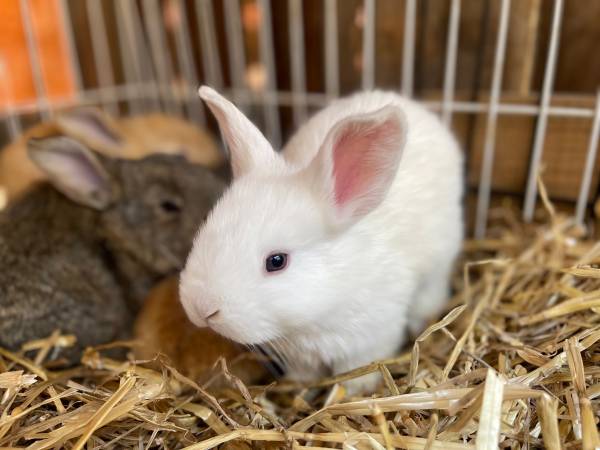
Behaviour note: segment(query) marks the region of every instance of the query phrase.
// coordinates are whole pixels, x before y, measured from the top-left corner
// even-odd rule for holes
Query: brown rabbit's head
[[[83,206],[97,211],[98,233],[110,248],[120,254],[125,254],[139,265],[152,272],[164,274],[181,268],[192,242],[195,232],[225,188],[225,183],[208,169],[191,163],[181,156],[156,154],[137,160],[112,159],[94,152],[76,140],[66,137],[53,137],[29,141],[28,151],[32,160],[47,176],[52,185],[70,199]]]

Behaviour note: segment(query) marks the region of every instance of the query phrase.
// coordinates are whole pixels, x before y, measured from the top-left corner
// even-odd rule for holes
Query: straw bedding
[[[199,386],[163,362],[161,370],[153,370],[141,362],[115,361],[105,357],[102,349],[88,350],[80,367],[62,371],[46,363],[57,347],[70,345],[72,338],[58,335],[28,345],[28,357],[0,350],[0,447],[26,447],[38,449],[162,448],[166,449],[253,448],[282,448],[460,449],[591,448],[599,447],[598,424],[600,407],[600,245],[585,239],[577,228],[548,205],[543,225],[522,226],[507,207],[495,210],[489,239],[465,244],[464,259],[454,278],[455,293],[442,320],[425,330],[402,355],[307,387],[282,382],[260,387],[247,387],[230,375],[224,362],[215,368],[215,377],[226,383]],[[380,371],[383,381],[379,391],[365,398],[346,398],[341,381],[369,371]]]

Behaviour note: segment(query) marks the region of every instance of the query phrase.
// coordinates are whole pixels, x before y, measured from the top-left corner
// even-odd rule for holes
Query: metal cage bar
[[[460,18],[461,0],[452,0],[451,4],[447,38],[446,56],[443,87],[442,118],[446,125],[450,127],[452,115],[452,103],[454,99],[455,80],[457,59],[458,39],[459,24]]]
[[[24,30],[25,29],[27,49],[31,66],[32,74],[38,109],[42,119],[46,119],[50,117],[51,113],[51,105],[47,97],[46,87],[45,86],[36,35],[33,26],[31,12],[28,0],[20,0],[19,4]]]
[[[273,33],[272,29],[270,0],[258,0],[258,4],[262,15],[262,25],[259,29],[259,38],[260,56],[261,62],[266,69],[267,76],[264,109],[267,136],[272,145],[276,148],[281,147],[281,131],[279,114],[278,109],[279,104],[278,100],[274,54]]]
[[[57,108],[61,108],[76,105],[78,101],[87,104],[101,102],[101,95],[112,95],[116,92],[120,93],[118,98],[112,98],[114,102],[125,101],[129,98],[136,98],[140,95],[152,95],[155,91],[150,90],[157,88],[151,83],[136,83],[95,89],[87,89],[83,98],[79,100],[70,98],[58,98],[53,101]],[[578,107],[551,107],[547,111],[548,117],[565,118],[577,118],[588,119],[594,117],[595,112],[594,108]],[[508,103],[499,103],[497,107],[498,115],[516,115],[534,117],[538,115],[540,110],[540,106]],[[452,113],[472,114],[485,113],[489,111],[489,102],[461,102],[455,101],[452,105]],[[262,105],[273,103],[272,99],[264,97],[258,97],[253,93],[246,90],[224,89],[223,93],[229,96],[238,95],[241,102],[252,102]],[[307,92],[306,97],[307,106],[316,107],[321,107],[327,104],[331,97],[327,93]],[[14,103],[14,113],[20,115],[35,112],[37,107],[37,101],[24,101]],[[296,97],[291,91],[275,91],[278,104],[282,106],[293,106]],[[422,101],[421,103],[427,108],[435,112],[441,112],[443,101]],[[198,99],[195,91],[190,90],[181,94],[179,98],[190,99]],[[160,89],[169,89],[169,86],[161,86]],[[6,115],[0,112],[0,119]]]
[[[563,6],[563,0],[555,0],[550,40],[542,90],[540,109],[535,131],[530,168],[527,183],[523,213],[523,218],[528,222],[533,219],[537,194],[537,178],[543,151],[546,134],[548,117],[548,113],[553,85],[558,54],[559,40]]]
[[[583,224],[591,186],[593,171],[595,167],[599,140],[600,138],[600,90],[598,90],[596,98],[595,113],[592,124],[584,169],[582,176],[581,186],[576,206],[575,215],[576,224],[582,225]]]
[[[498,112],[498,106],[502,83],[502,79],[506,49],[507,35],[509,22],[510,0],[502,0],[499,24],[499,28],[494,61],[492,84],[487,119],[481,171],[476,210],[475,237],[481,238],[485,235],[490,199],[493,162],[495,148],[496,132]]]
[[[177,0],[177,6],[181,14],[181,21],[180,25],[175,31],[175,39],[177,55],[183,78],[187,83],[182,87],[184,92],[188,91],[193,92],[192,96],[181,96],[185,103],[189,118],[195,122],[204,125],[206,124],[206,117],[204,109],[198,97],[194,95],[199,84],[199,78],[197,72],[196,66],[193,59],[193,55],[189,38],[189,28],[187,23],[187,19],[183,13],[184,9],[184,5],[182,0]]]
[[[147,45],[147,40],[142,26],[140,13],[137,2],[134,0],[121,3],[124,9],[125,26],[131,51],[134,56],[134,64],[136,77],[139,83],[152,82],[157,86],[157,79],[155,75]],[[158,87],[147,99],[144,103],[144,108],[149,107],[156,111],[160,109],[160,98]]]
[[[143,110],[143,96],[138,87],[141,81],[137,75],[138,71],[136,67],[131,42],[132,37],[125,19],[126,13],[126,5],[129,0],[114,0],[114,4],[117,12],[116,17],[117,31],[119,46],[119,51],[123,70],[123,74],[126,85],[132,86],[136,91],[134,96],[128,99],[129,112],[134,115],[141,113]]]
[[[364,0],[364,10],[362,50],[362,89],[367,90],[373,89],[375,84],[375,0]]]
[[[86,0],[84,9],[89,23],[92,55],[98,87],[85,86],[76,43],[81,27],[76,26],[67,0],[57,0],[59,19],[65,33],[59,37],[69,56],[69,67],[77,93],[49,97],[44,75],[44,62],[37,38],[31,0],[19,0],[35,95],[33,99],[11,100],[9,73],[5,74],[1,90],[5,99],[0,115],[11,139],[21,133],[22,116],[38,112],[46,120],[56,108],[100,104],[114,114],[119,114],[118,104],[127,103],[131,113],[144,112],[149,106],[161,108],[172,114],[184,113],[203,124],[205,111],[197,97],[196,88],[201,81],[215,86],[243,108],[253,103],[263,112],[266,135],[277,148],[281,142],[280,106],[290,107],[293,113],[293,123],[296,128],[307,118],[309,107],[321,107],[341,92],[338,25],[338,0],[323,0],[324,35],[323,92],[307,92],[307,64],[302,0],[288,0],[289,42],[291,90],[277,90],[275,53],[270,0],[255,0],[262,14],[258,40],[258,56],[267,76],[263,91],[247,85],[245,77],[247,63],[240,0],[223,0],[230,89],[225,85],[219,51],[212,0],[173,0],[168,4],[179,6],[181,12],[189,11],[196,14],[200,52],[196,55],[191,39],[188,19],[182,14],[182,22],[169,36],[162,15],[163,0],[115,0],[105,3],[101,0]],[[476,212],[476,236],[484,237],[489,208],[498,122],[503,115],[518,115],[536,118],[523,209],[523,219],[532,220],[536,205],[537,191],[536,180],[542,159],[550,118],[577,118],[591,121],[592,125],[574,211],[576,223],[583,224],[594,177],[600,134],[600,92],[596,96],[595,107],[553,106],[553,84],[558,62],[560,35],[565,0],[554,0],[541,91],[538,104],[519,104],[502,101],[502,77],[510,18],[510,0],[501,1],[489,101],[456,101],[456,87],[461,11],[466,5],[460,0],[449,0],[441,100],[424,101],[425,106],[439,113],[446,124],[452,124],[453,114],[487,114],[484,133],[483,154]],[[404,0],[402,51],[400,90],[405,96],[414,96],[415,69],[417,0]],[[376,0],[363,0],[362,68],[360,86],[368,90],[376,86]],[[116,11],[118,55],[110,47],[106,4]],[[123,68],[123,81],[117,80],[117,65]],[[198,73],[198,58],[202,58],[203,74]]]
[[[5,113],[5,117],[4,119],[6,128],[11,141],[17,138],[22,131],[21,123],[18,114],[15,113],[14,108],[10,99],[11,97],[9,88],[10,83],[2,82],[4,83],[0,83],[0,91],[6,100],[2,106]],[[5,73],[2,66],[0,64],[0,79],[7,80],[9,79],[9,75]]]
[[[416,9],[417,7],[416,0],[406,0],[405,7],[404,35],[402,61],[402,85],[401,90],[402,94],[408,97],[412,97],[413,95],[414,84],[413,80],[414,74],[415,44],[416,20]]]
[[[245,52],[239,0],[224,0],[224,6],[225,16],[226,38],[228,51],[229,71],[232,86],[234,91],[233,96],[234,101],[238,104],[243,111],[245,106],[240,104],[240,99],[239,92],[245,87],[244,75],[246,68],[246,57]]]
[[[11,141],[15,140],[22,131],[22,127],[20,118],[13,105],[14,101],[11,89],[12,85],[12,79],[10,74],[5,65],[0,61],[0,94],[5,100],[2,105],[2,109],[4,110],[4,118],[6,130]]]
[[[158,84],[158,92],[159,96],[162,101],[163,109],[171,114],[183,115],[182,108],[172,90],[171,87],[173,85],[174,77],[171,65],[171,60],[166,43],[167,39],[162,18],[162,12],[159,0],[147,0],[144,4],[144,18],[148,35],[150,52]]]
[[[290,25],[290,37],[289,41],[290,51],[292,91],[296,96],[297,100],[293,107],[293,118],[295,127],[299,127],[307,118],[306,96],[306,79],[305,56],[302,0],[289,0],[288,7],[288,14]]]
[[[66,0],[61,0],[59,3],[60,19],[63,27],[66,31],[66,46],[68,51],[70,63],[75,82],[77,95],[81,93],[84,88],[80,62],[75,42],[73,25]]]
[[[87,0],[86,7],[87,17],[90,29],[90,33],[92,49],[92,53],[98,84],[100,88],[106,88],[115,84],[113,66],[107,36],[104,11],[101,0]],[[103,96],[99,102],[110,112],[115,115],[118,113],[118,107],[111,97],[107,96]]]
[[[337,97],[340,93],[339,80],[339,60],[338,37],[337,8],[337,0],[325,0],[324,6],[325,26],[325,48],[324,55],[325,59],[324,63],[325,71],[326,93],[331,98]]]
[[[216,32],[214,26],[214,15],[213,6],[211,0],[196,0],[196,13],[198,21],[198,28],[199,34],[206,81],[214,88],[221,90],[223,85],[223,80],[216,36]]]

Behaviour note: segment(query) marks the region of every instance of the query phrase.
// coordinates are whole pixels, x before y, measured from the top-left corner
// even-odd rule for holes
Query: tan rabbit
[[[225,159],[214,139],[209,133],[182,119],[159,113],[155,113],[116,120],[99,110],[92,108],[82,108],[58,116],[51,121],[38,124],[27,131],[15,141],[0,151],[0,207],[13,200],[33,184],[47,177],[30,160],[27,154],[26,143],[31,138],[43,138],[55,136],[65,136],[70,137],[84,144],[91,149],[110,156],[129,159],[138,159],[153,153],[180,154],[184,156],[190,161],[204,166],[210,169],[218,169],[225,165]]]
[[[177,277],[170,277],[155,287],[146,300],[135,322],[134,331],[135,337],[140,343],[136,350],[136,357],[140,359],[152,359],[159,353],[165,355],[176,368],[185,375],[200,382],[206,381],[211,369],[219,358],[223,357],[227,360],[230,371],[247,384],[255,383],[266,375],[266,370],[256,357],[242,347],[206,328],[198,328],[189,321],[179,300]]]

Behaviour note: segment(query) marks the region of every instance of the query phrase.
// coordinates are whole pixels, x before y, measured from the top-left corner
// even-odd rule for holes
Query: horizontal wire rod
[[[102,94],[113,96],[109,99],[115,102],[125,101],[151,95],[156,95],[156,88],[161,93],[165,92],[172,93],[169,85],[156,85],[152,83],[127,84],[86,90],[81,93],[80,102],[89,103],[100,102]],[[261,105],[273,103],[274,98],[279,106],[291,106],[298,101],[296,94],[291,91],[275,91],[258,95],[247,89],[224,89],[223,94],[230,96],[238,96],[241,102],[253,102]],[[590,118],[594,117],[595,109],[583,107],[569,107],[549,106],[547,112],[550,117]],[[497,110],[499,115],[509,115],[538,116],[540,107],[536,105],[527,105],[507,103],[498,103]],[[490,107],[488,102],[451,102],[450,106],[452,113],[486,113]],[[13,102],[13,114],[24,115],[37,111],[37,101]],[[306,101],[309,106],[318,107],[326,105],[330,98],[327,94],[306,92]],[[182,87],[181,92],[173,94],[178,101],[186,101],[197,97],[197,87],[188,85],[186,89]],[[77,100],[69,97],[58,97],[53,99],[53,105],[57,108],[69,107],[77,104]],[[423,101],[422,104],[432,111],[442,111],[443,101]],[[4,113],[0,110],[0,118],[5,117]],[[138,88],[139,92],[135,92]]]

